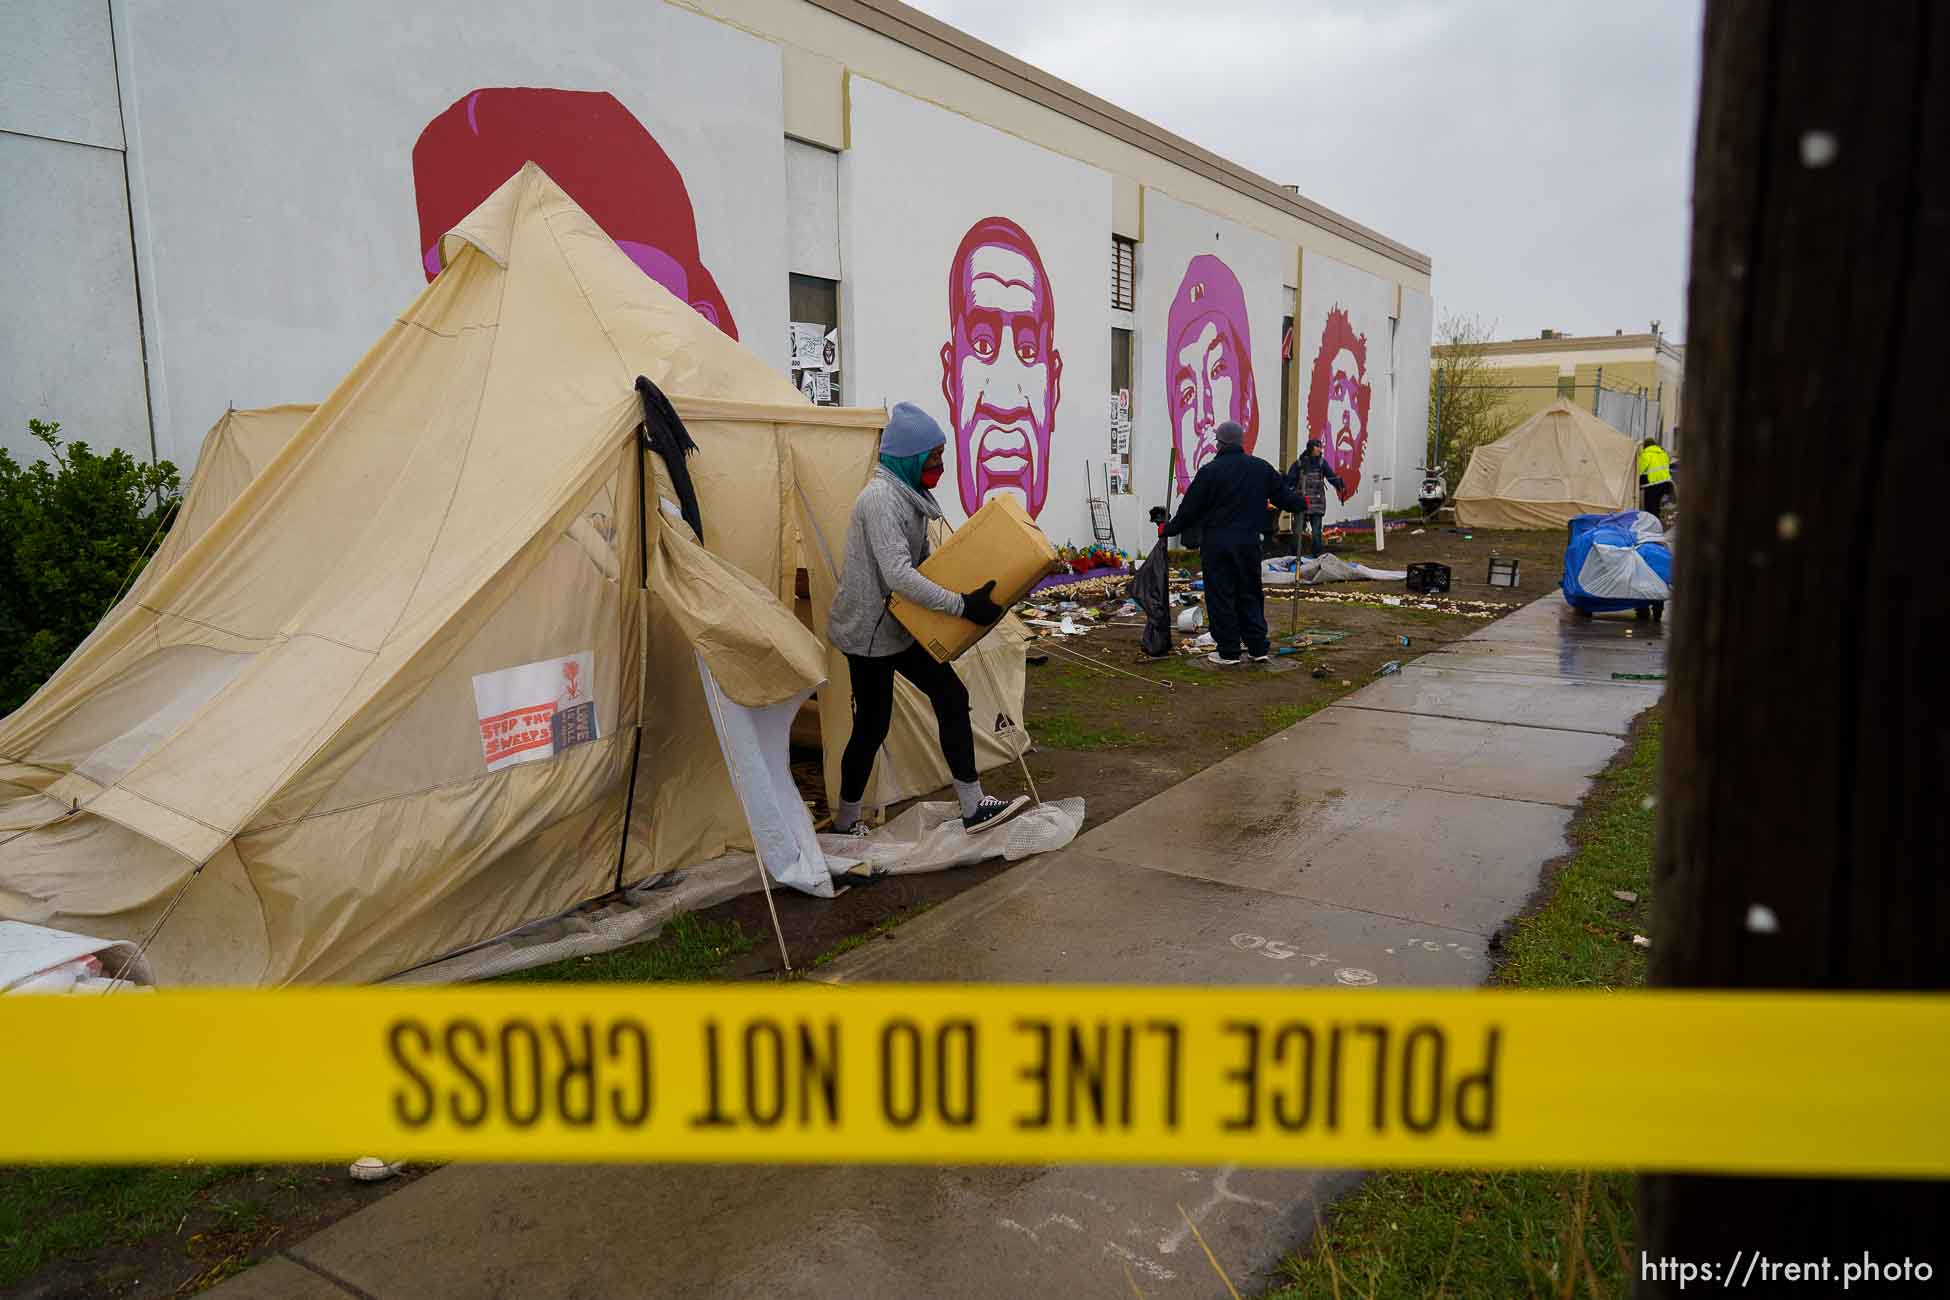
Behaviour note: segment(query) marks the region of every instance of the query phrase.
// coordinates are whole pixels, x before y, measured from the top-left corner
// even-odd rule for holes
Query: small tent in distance
[[[1637,445],[1632,438],[1566,400],[1559,400],[1494,442],[1475,449],[1455,496],[1458,523],[1469,528],[1556,529],[1583,514],[1605,514],[1633,507],[1636,490],[1634,466]]]

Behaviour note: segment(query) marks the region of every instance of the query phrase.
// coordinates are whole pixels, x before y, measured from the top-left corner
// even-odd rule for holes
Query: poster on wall
[[[827,360],[828,329],[822,324],[794,321],[790,325],[791,366],[795,369],[825,370],[831,368]]]
[[[490,772],[519,763],[549,758],[567,749],[599,738],[593,687],[593,652],[584,652],[477,675],[472,678],[483,757]]]

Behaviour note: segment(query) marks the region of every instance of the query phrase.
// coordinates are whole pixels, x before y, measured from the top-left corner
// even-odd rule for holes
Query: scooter
[[[1418,494],[1418,503],[1421,507],[1425,520],[1431,520],[1446,502],[1448,495],[1446,480],[1438,468],[1416,467],[1423,473]]]

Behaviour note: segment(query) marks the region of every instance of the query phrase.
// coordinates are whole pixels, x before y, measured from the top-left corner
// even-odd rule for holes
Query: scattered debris
[[[1631,941],[1635,947],[1648,949],[1652,946],[1652,942],[1649,937],[1642,935],[1634,934]]]
[[[348,1170],[349,1175],[357,1181],[368,1182],[384,1181],[397,1175],[405,1166],[405,1162],[389,1163],[375,1156],[366,1156],[353,1161]]]
[[[1316,679],[1323,679],[1328,676],[1329,672],[1328,666],[1324,664],[1317,664],[1311,671],[1311,676]]]
[[[1623,890],[1614,890],[1611,895],[1620,901],[1630,904],[1638,902],[1639,896],[1636,892]]]
[[[1402,660],[1392,660],[1382,665],[1376,672],[1376,676],[1386,676],[1399,673],[1402,667]]]

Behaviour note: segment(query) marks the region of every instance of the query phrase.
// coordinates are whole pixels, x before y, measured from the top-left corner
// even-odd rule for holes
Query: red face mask
[[[923,467],[920,476],[921,485],[926,489],[932,490],[939,482],[943,476],[944,467],[937,466]]]

